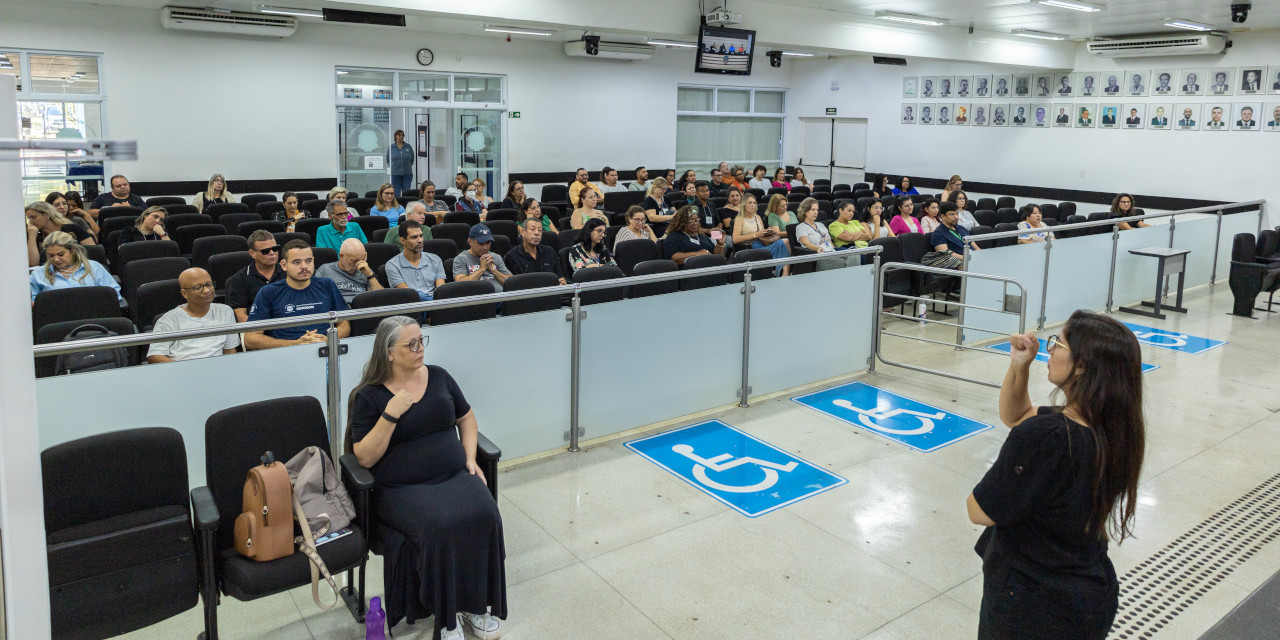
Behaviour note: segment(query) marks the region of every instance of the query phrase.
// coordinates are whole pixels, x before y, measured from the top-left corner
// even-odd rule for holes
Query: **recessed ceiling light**
[[[949,23],[945,20],[912,14],[903,13],[894,11],[878,11],[874,14],[876,18],[905,23],[932,26],[943,26]]]
[[[323,18],[323,12],[318,10],[284,7],[278,7],[266,5],[261,5],[259,11],[262,13],[303,17],[319,18]]]
[[[814,57],[815,54],[808,52],[786,51],[782,51],[782,56],[807,57]]]
[[[1084,0],[1032,0],[1032,2],[1049,6],[1085,12],[1098,12],[1106,9],[1106,5],[1101,4]]]
[[[1189,20],[1175,19],[1167,19],[1163,24],[1168,27],[1177,28],[1195,31],[1211,31],[1213,26]]]
[[[538,36],[549,36],[554,33],[551,31],[502,26],[484,25],[484,31],[489,32]]]
[[[693,43],[655,39],[649,38],[651,39],[647,39],[648,44],[656,46],[662,46],[686,48],[696,48],[697,45]]]
[[[1030,38],[1059,41],[1068,39],[1066,35],[1025,29],[1015,29],[1011,31],[1011,35]]]

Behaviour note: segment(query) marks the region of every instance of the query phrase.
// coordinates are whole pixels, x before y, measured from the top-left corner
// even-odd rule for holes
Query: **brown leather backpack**
[[[272,452],[268,451],[261,457],[263,464],[248,471],[243,490],[243,512],[237,517],[234,527],[234,539],[237,552],[245,557],[264,562],[288,556],[294,554],[294,515],[292,509],[292,488],[289,476],[284,464],[275,460]]]

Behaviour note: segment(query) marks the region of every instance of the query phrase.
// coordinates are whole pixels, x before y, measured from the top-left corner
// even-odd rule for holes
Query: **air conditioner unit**
[[[298,22],[296,18],[284,16],[272,16],[248,13],[210,11],[205,9],[166,6],[161,9],[162,25],[168,29],[280,38],[291,36],[297,30]]]
[[[1097,40],[1087,42],[1087,49],[1092,54],[1105,57],[1128,57],[1221,54],[1226,48],[1226,36],[1218,34],[1157,36],[1136,38]]]
[[[564,43],[565,55],[577,57],[587,57],[618,60],[647,60],[655,53],[656,47],[649,45],[603,42],[599,42],[598,54],[590,57],[585,50],[585,43],[579,40]]]

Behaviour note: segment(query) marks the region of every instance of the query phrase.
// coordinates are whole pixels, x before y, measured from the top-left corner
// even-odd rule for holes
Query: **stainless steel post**
[[[1174,239],[1176,228],[1176,217],[1170,217],[1169,248],[1172,249],[1174,245]],[[1169,295],[1169,282],[1171,278],[1165,277],[1163,284],[1163,289],[1161,293],[1165,298]]]
[[[880,320],[883,307],[883,301],[882,282],[880,270],[880,254],[876,253],[873,258],[873,314],[871,344],[872,349],[868,359],[868,372],[875,373],[876,367],[876,355],[878,351],[878,344],[880,337]]]
[[[955,343],[957,345],[956,350],[960,350],[960,347],[963,343],[963,326],[965,323],[965,315],[966,307],[960,306],[957,315],[957,325]],[[971,254],[970,242],[966,241],[963,246],[963,253],[961,270],[967,272],[969,265]],[[961,304],[966,302],[967,285],[968,278],[960,277],[961,285],[959,296]]]
[[[581,335],[581,306],[579,292],[575,290],[571,303],[571,383],[569,445],[568,452],[579,452],[579,399],[580,377]]]
[[[751,273],[749,269],[744,274],[742,293],[743,297],[743,312],[741,370],[740,395],[739,407],[745,408],[749,406],[748,399],[750,389],[749,382],[750,325],[751,297],[753,289]]]
[[[326,334],[327,358],[327,398],[329,425],[330,451],[331,458],[336,461],[344,452],[344,440],[342,432],[343,417],[341,413],[340,344],[336,320],[330,320],[329,327]]]
[[[1053,244],[1053,235],[1049,234],[1046,238],[1044,271],[1042,287],[1042,293],[1037,326],[1038,331],[1044,331],[1047,318],[1047,290],[1049,279],[1050,261],[1050,257]]]
[[[1214,256],[1212,266],[1210,281],[1209,286],[1213,288],[1216,281],[1216,273],[1220,247],[1221,243],[1221,234],[1224,211],[1218,210],[1216,214],[1216,226],[1214,250]]]
[[[1113,226],[1112,238],[1113,238],[1110,267],[1108,290],[1106,308],[1106,313],[1111,313],[1114,301],[1113,298],[1114,293],[1115,273],[1118,249],[1119,231],[1118,226]]]

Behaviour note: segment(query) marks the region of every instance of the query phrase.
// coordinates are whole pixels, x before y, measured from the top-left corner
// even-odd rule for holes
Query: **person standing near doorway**
[[[405,134],[403,130],[397,130],[394,134],[394,143],[388,148],[387,159],[390,168],[391,180],[394,190],[394,197],[402,197],[404,191],[412,188],[414,173],[414,164],[416,155],[413,148],[405,142]]]

